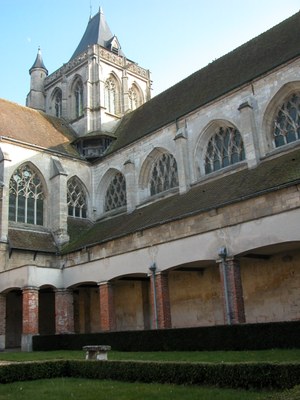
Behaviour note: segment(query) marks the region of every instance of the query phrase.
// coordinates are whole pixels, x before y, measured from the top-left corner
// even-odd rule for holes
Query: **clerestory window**
[[[81,81],[77,81],[74,88],[75,104],[75,117],[78,118],[82,116],[83,114],[83,86]]]
[[[300,93],[295,93],[287,99],[282,105],[277,114],[274,121],[274,126],[273,133],[274,143],[275,147],[279,147],[298,140],[300,139]]]
[[[167,153],[163,153],[155,162],[152,167],[150,175],[150,195],[152,196],[178,186],[179,185],[178,180],[177,162],[176,161],[172,154]]]
[[[117,172],[111,181],[106,192],[105,201],[105,211],[110,211],[121,207],[126,206],[127,202],[126,193],[126,182],[125,178],[123,174],[119,172]]]
[[[10,180],[9,187],[9,220],[15,222],[39,225],[43,225],[43,215],[44,193],[42,181],[39,176],[27,163],[15,170]]]
[[[244,160],[245,158],[245,153],[243,141],[240,133],[237,129],[230,127],[219,127],[217,132],[212,136],[208,143],[205,158],[205,173],[208,174]]]
[[[85,191],[83,187],[78,178],[73,177],[68,181],[67,188],[67,195],[68,215],[70,216],[80,218],[87,218],[87,204]]]

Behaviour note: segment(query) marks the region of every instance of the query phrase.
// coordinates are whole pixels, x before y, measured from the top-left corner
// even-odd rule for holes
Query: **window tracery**
[[[15,170],[10,180],[9,187],[9,221],[39,225],[43,225],[43,210],[44,194],[42,181],[39,176],[28,164],[24,164]]]
[[[67,195],[68,215],[70,216],[80,218],[87,218],[87,204],[85,191],[82,185],[79,180],[75,176],[68,181],[67,188]]]
[[[236,129],[231,127],[226,126],[218,128],[217,132],[212,136],[208,143],[205,158],[205,173],[208,174],[244,160],[245,158],[245,153],[243,141],[240,132]]]
[[[134,110],[139,107],[140,103],[140,97],[138,91],[136,87],[132,86],[129,90],[128,92],[129,100],[129,108],[132,110]]]
[[[294,93],[283,103],[276,116],[274,122],[274,126],[273,133],[274,143],[275,147],[279,147],[295,141],[300,139],[300,93]]]
[[[74,89],[75,103],[75,117],[78,118],[83,115],[83,86],[81,81],[79,80],[78,80],[75,85]]]
[[[126,181],[124,175],[119,172],[115,174],[115,175],[110,183],[106,192],[105,201],[105,211],[110,211],[119,208],[123,206],[126,206],[127,202],[126,193]]]
[[[150,177],[150,195],[152,196],[178,186],[178,178],[177,163],[175,159],[172,154],[167,153],[163,153],[156,161],[153,165],[151,170]]]
[[[108,78],[105,83],[105,105],[109,113],[116,114],[117,112],[117,85],[114,79],[112,78]]]

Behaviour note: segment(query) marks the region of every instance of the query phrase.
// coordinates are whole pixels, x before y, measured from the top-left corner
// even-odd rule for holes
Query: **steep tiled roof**
[[[111,153],[135,141],[192,111],[243,85],[300,55],[300,13],[298,13],[271,29],[208,65],[152,99],[133,112],[126,115],[121,122],[116,131],[117,140],[111,146],[107,154]]]
[[[74,131],[61,119],[56,118],[39,111],[13,103],[3,99],[0,99],[0,136],[32,144],[73,156],[78,157],[78,153],[70,143],[72,141],[76,138]]]
[[[43,252],[48,253],[57,253],[57,248],[55,242],[51,233],[47,232],[39,232],[27,230],[9,229],[8,236],[8,242],[11,249],[26,250]]]
[[[196,214],[250,198],[287,186],[300,182],[300,150],[296,150],[288,154],[268,160],[263,161],[260,165],[255,168],[250,170],[246,168],[231,174],[223,176],[221,173],[218,179],[206,181],[193,187],[186,193],[182,195],[178,194],[161,200],[144,207],[139,208],[130,214],[125,214],[97,222],[92,228],[84,233],[78,235],[70,244],[66,246],[63,252],[66,253],[88,246],[104,242],[155,226],[161,225],[167,222],[184,218],[191,215]]]

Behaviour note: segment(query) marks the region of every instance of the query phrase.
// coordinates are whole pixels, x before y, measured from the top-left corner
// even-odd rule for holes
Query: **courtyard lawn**
[[[300,386],[290,391],[279,392],[275,391],[258,391],[212,388],[196,386],[184,386],[164,384],[150,384],[68,378],[53,379],[21,382],[0,385],[0,400],[19,400],[26,399],[36,400],[85,399],[116,400],[155,399],[162,400],[166,399],[179,400],[202,400],[281,400],[300,400]],[[194,362],[266,362],[300,362],[300,349],[285,350],[281,349],[253,351],[223,351],[175,352],[122,352],[110,351],[108,359],[113,360],[165,361]],[[58,351],[36,352],[4,351],[0,355],[0,361],[11,361],[15,362],[62,359],[72,359],[81,360],[85,358],[85,351]]]
[[[108,354],[108,360],[127,360],[150,361],[195,362],[300,362],[300,349],[273,349],[271,350],[249,351],[203,351],[181,352],[124,352],[110,351]],[[5,351],[0,354],[0,360],[13,361],[28,361],[41,360],[64,359],[85,359],[85,351],[59,351],[35,352]]]
[[[184,386],[153,384],[127,383],[112,381],[105,381],[68,378],[54,379],[24,382],[17,382],[10,384],[4,384],[0,385],[0,400],[30,400],[66,400],[64,399],[88,400],[96,399],[103,400],[151,400],[155,399],[162,400],[195,400],[266,400],[277,398],[278,393],[274,392],[259,392],[239,390],[211,388],[205,388],[194,386]]]

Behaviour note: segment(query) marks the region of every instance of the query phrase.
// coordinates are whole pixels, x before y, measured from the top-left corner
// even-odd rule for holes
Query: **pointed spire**
[[[97,44],[111,51],[111,43],[114,37],[106,21],[102,8],[100,6],[98,13],[91,18],[90,18],[85,32],[78,46],[72,56],[70,60],[74,59],[80,54],[87,50],[89,46]],[[124,56],[124,54],[120,51],[120,55]]]
[[[48,71],[44,64],[42,57],[41,50],[39,46],[36,58],[34,63],[30,69],[29,72],[31,73],[33,69],[37,69],[37,68],[46,70],[45,71],[47,75],[48,73]]]

